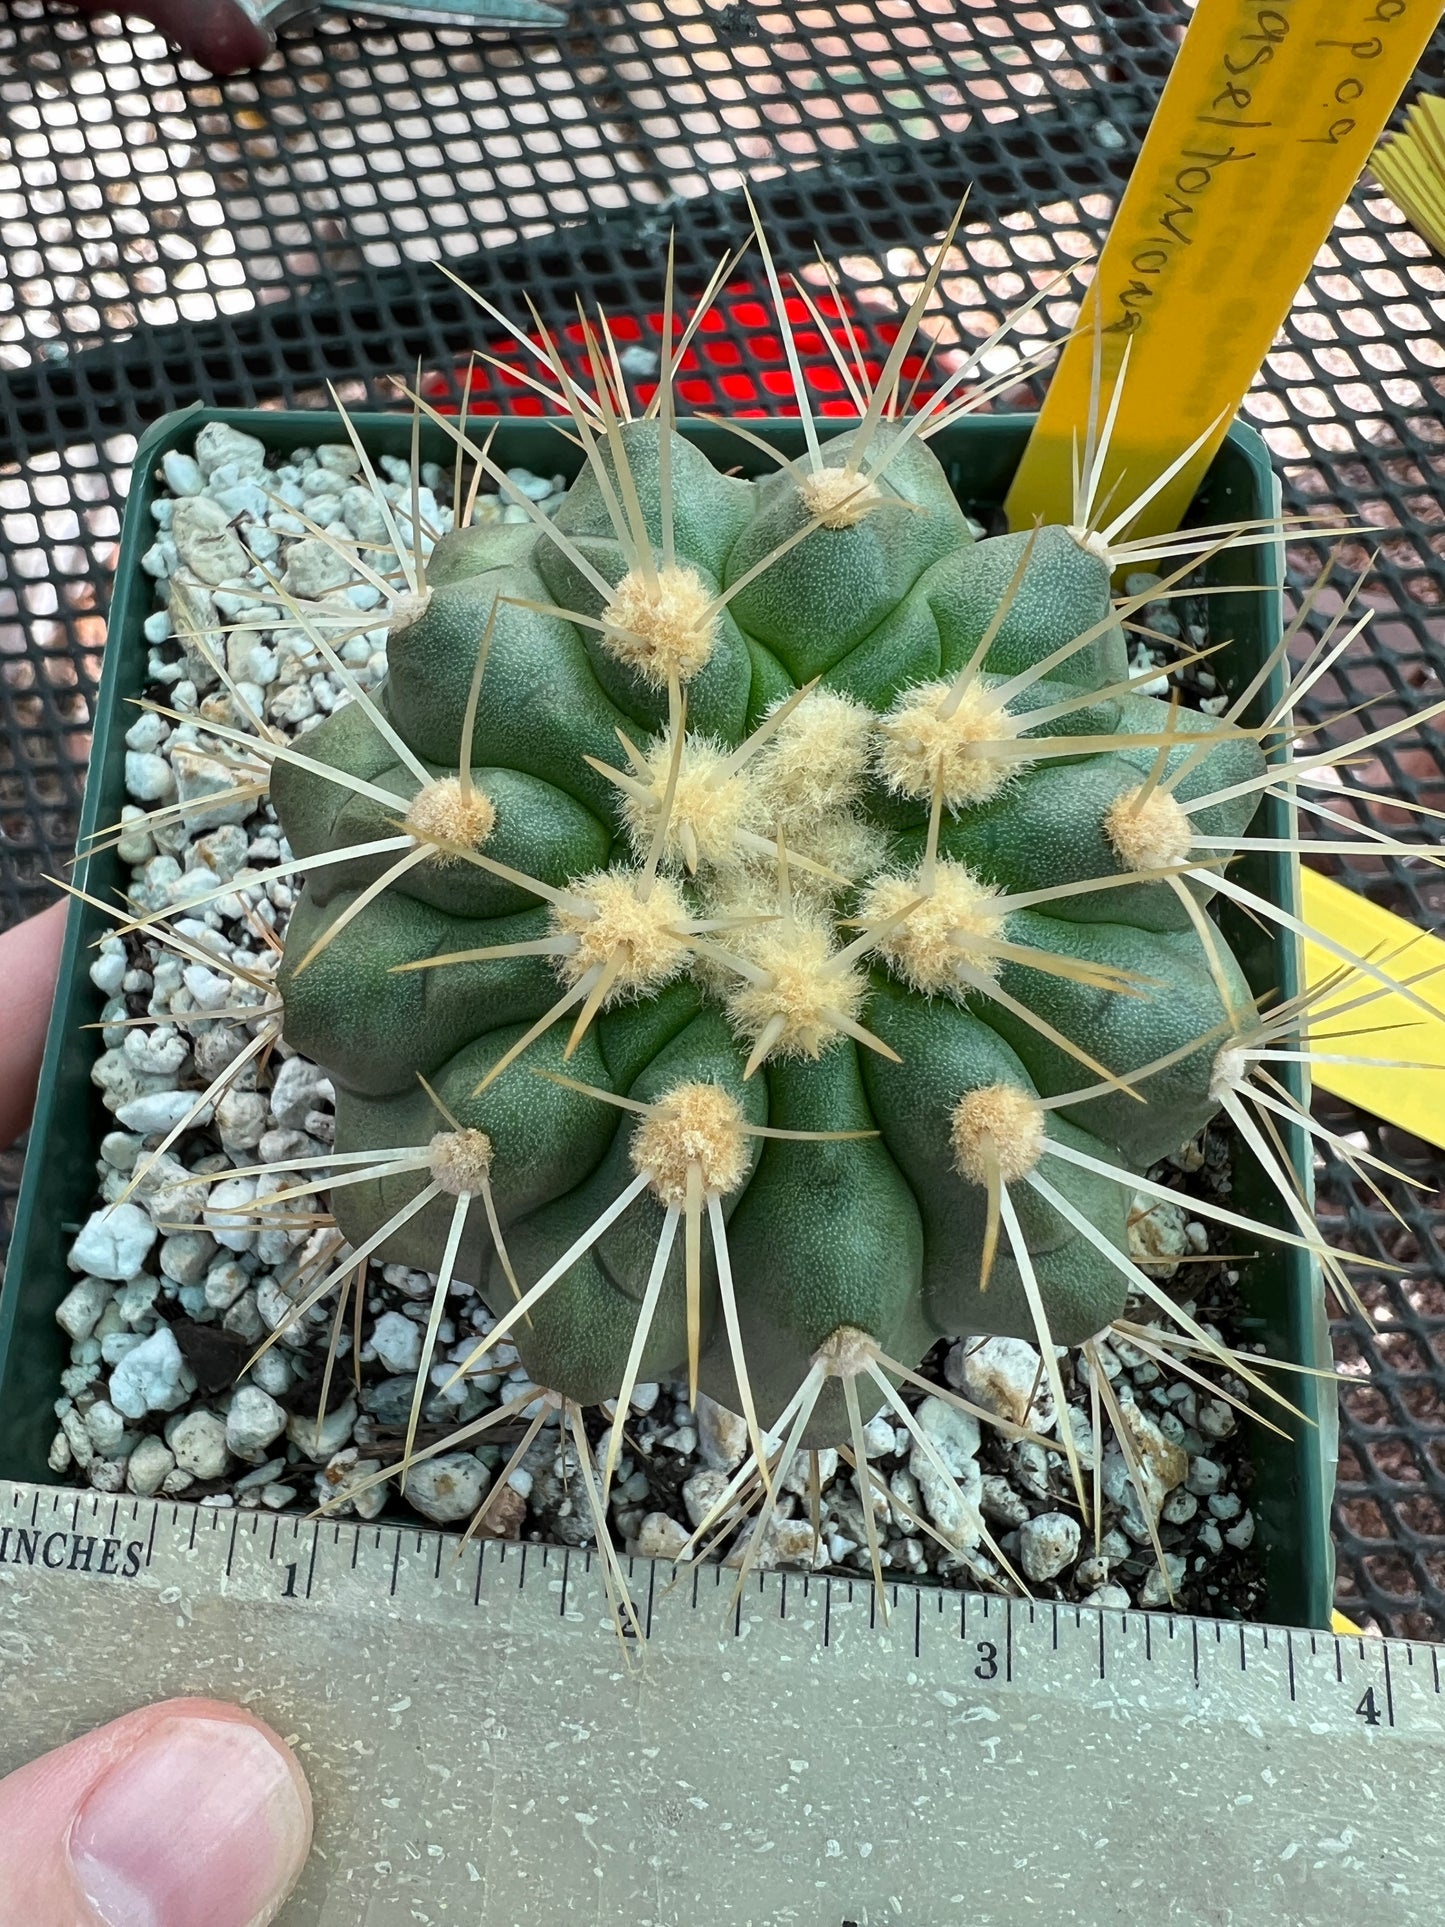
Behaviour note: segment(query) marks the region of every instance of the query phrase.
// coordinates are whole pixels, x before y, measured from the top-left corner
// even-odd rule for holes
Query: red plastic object
[[[771,312],[750,282],[738,281],[724,287],[701,322],[681,360],[676,383],[677,399],[691,411],[760,417],[798,414],[799,401]],[[468,414],[545,416],[555,412],[523,377],[554,385],[544,366],[507,335],[480,344],[502,367],[477,359],[468,384],[466,363],[457,370],[457,383],[468,391]],[[857,411],[838,366],[806,304],[796,295],[785,298],[786,309],[814,416],[853,416]],[[881,375],[884,357],[897,334],[898,321],[881,317],[858,320],[854,303],[823,290],[812,299],[850,370],[860,353],[870,387]],[[608,315],[608,324],[624,364],[627,350],[639,346],[661,352],[664,318],[661,309],[643,315]],[[582,324],[577,321],[561,331],[557,339],[574,377],[591,386],[591,371]],[[926,399],[934,387],[922,351],[905,356],[899,381],[905,396],[917,380],[919,399]],[[435,374],[423,383],[423,393],[441,412],[458,413],[450,380]],[[644,404],[655,392],[656,380],[640,379],[628,384]]]
[[[274,43],[264,27],[257,24],[240,0],[145,0],[140,6],[125,5],[123,12],[139,12],[183,52],[220,77],[256,66],[268,56]],[[117,12],[116,0],[75,0],[82,13]]]

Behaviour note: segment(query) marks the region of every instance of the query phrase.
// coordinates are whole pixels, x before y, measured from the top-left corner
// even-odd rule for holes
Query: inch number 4
[[[1369,1726],[1379,1725],[1383,1717],[1379,1708],[1374,1687],[1368,1688],[1354,1710],[1356,1715],[1364,1719]]]

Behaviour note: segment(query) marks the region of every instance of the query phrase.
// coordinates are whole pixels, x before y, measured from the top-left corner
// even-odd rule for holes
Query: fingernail
[[[103,1927],[252,1927],[269,1920],[298,1877],[310,1843],[310,1813],[287,1760],[268,1736],[245,1722],[187,1716],[170,1719],[150,1729],[133,1751],[115,1763],[89,1793],[72,1827],[68,1851],[78,1884]]]

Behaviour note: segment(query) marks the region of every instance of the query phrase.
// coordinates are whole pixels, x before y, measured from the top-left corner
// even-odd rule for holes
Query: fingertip
[[[271,1920],[295,1884],[309,1850],[312,1824],[309,1792],[293,1753],[267,1725],[241,1711],[202,1701],[164,1704],[137,1726],[132,1744],[87,1791],[68,1834],[67,1852],[79,1892],[105,1927],[256,1927]]]
[[[263,1927],[274,1918],[299,1877],[311,1845],[312,1811],[309,1789],[293,1750],[267,1724],[242,1709],[204,1698],[185,1698],[148,1706],[81,1737],[0,1784],[0,1891],[23,1907],[25,1927]],[[0,1922],[13,1919],[0,1903]]]

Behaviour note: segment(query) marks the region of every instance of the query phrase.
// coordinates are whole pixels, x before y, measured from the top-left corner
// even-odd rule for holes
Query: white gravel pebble
[[[287,1415],[283,1407],[257,1385],[241,1385],[232,1396],[225,1420],[225,1438],[229,1450],[238,1457],[253,1462],[262,1458],[267,1448],[287,1429]]]
[[[348,1441],[356,1424],[358,1409],[354,1399],[348,1398],[328,1412],[319,1430],[314,1416],[290,1415],[287,1426],[287,1436],[311,1459],[326,1460],[335,1455]]]
[[[1245,1510],[1237,1523],[1228,1529],[1223,1536],[1226,1543],[1237,1550],[1243,1551],[1253,1543],[1255,1532],[1255,1519],[1252,1511]]]
[[[86,1429],[96,1452],[105,1456],[117,1456],[127,1449],[125,1416],[105,1399],[94,1401],[85,1415]]]
[[[162,1439],[153,1435],[147,1435],[139,1439],[130,1455],[126,1469],[126,1484],[132,1492],[141,1497],[151,1497],[157,1493],[166,1479],[175,1470],[175,1458]]]
[[[1028,1520],[1019,1530],[1020,1558],[1025,1576],[1034,1583],[1053,1579],[1075,1560],[1079,1550],[1081,1534],[1078,1520],[1068,1514],[1053,1512],[1039,1515]]]
[[[104,1310],[114,1295],[111,1284],[94,1277],[84,1277],[67,1294],[56,1311],[57,1321],[73,1340],[82,1341],[90,1337]]]
[[[1133,1603],[1128,1592],[1118,1584],[1111,1583],[1099,1587],[1082,1600],[1081,1604],[1091,1607],[1120,1610],[1127,1610]]]
[[[285,1060],[277,1073],[270,1100],[270,1107],[277,1124],[287,1129],[304,1130],[309,1114],[328,1108],[334,1100],[333,1086],[323,1072],[305,1058],[294,1056]]]
[[[636,1551],[639,1556],[655,1559],[673,1561],[680,1557],[690,1538],[687,1529],[669,1516],[660,1512],[651,1512],[641,1521],[636,1540]]]
[[[236,1252],[246,1252],[255,1244],[256,1232],[246,1220],[245,1213],[255,1200],[258,1182],[253,1178],[233,1178],[210,1187],[203,1216],[205,1224],[218,1243]]]
[[[699,1393],[697,1409],[697,1427],[698,1447],[705,1465],[716,1470],[731,1471],[741,1464],[750,1449],[746,1422],[741,1416],[712,1400],[705,1394]]]
[[[178,1408],[188,1394],[184,1361],[178,1344],[169,1326],[163,1326],[128,1352],[117,1365],[110,1379],[110,1401],[129,1418],[139,1420],[149,1412],[169,1412]]]
[[[195,459],[208,480],[214,480],[219,469],[226,468],[234,469],[237,477],[262,475],[265,471],[265,448],[263,442],[228,424],[210,421],[199,430],[195,445]]]
[[[408,1476],[407,1492],[410,1503],[428,1519],[440,1524],[450,1523],[469,1518],[476,1512],[490,1484],[490,1471],[468,1452],[442,1455],[414,1467]]]
[[[372,1332],[371,1345],[377,1357],[389,1373],[401,1375],[414,1375],[420,1363],[422,1335],[416,1323],[399,1312],[388,1312],[378,1318]]]
[[[137,1204],[126,1202],[95,1212],[82,1228],[71,1247],[69,1262],[72,1268],[98,1279],[126,1281],[139,1271],[158,1236],[157,1229],[145,1211]]]
[[[167,1442],[174,1455],[178,1468],[203,1481],[218,1479],[226,1472],[230,1461],[224,1421],[208,1409],[198,1409],[185,1414],[167,1434]]]
[[[150,804],[164,804],[176,796],[179,783],[170,761],[153,752],[140,752],[128,750],[125,757],[125,785],[127,793],[137,801]]]
[[[949,1383],[975,1404],[1015,1424],[1046,1434],[1054,1423],[1053,1402],[1041,1366],[1038,1349],[1024,1341],[1005,1337],[992,1337],[985,1340],[965,1339],[954,1345],[947,1357],[944,1373]]]
[[[121,1125],[144,1136],[167,1133],[184,1120],[195,1106],[196,1098],[193,1092],[177,1090],[150,1092],[117,1109],[116,1116]],[[210,1122],[210,1107],[206,1106],[196,1115],[195,1122],[199,1124]]]

